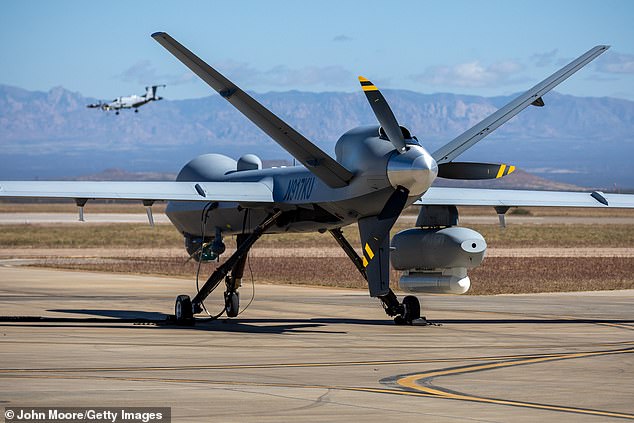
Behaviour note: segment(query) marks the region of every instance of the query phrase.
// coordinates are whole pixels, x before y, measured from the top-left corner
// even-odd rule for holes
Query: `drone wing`
[[[337,188],[346,186],[352,177],[352,173],[285,122],[278,117],[177,41],[166,33],[157,31],[152,37],[249,119],[319,178],[331,187]]]
[[[545,105],[541,97],[607,50],[610,46],[600,45],[591,49],[587,52],[518,97],[436,151],[432,155],[439,165],[451,161],[530,105],[534,105],[540,107]]]
[[[215,201],[222,202],[273,203],[273,194],[269,186],[260,182],[130,182],[59,181],[0,181],[0,198],[66,198],[78,200],[107,199],[153,201],[195,201],[206,202]]]
[[[626,194],[606,194],[599,191],[587,192],[534,191],[528,190],[475,189],[471,188],[454,188],[432,187],[414,204],[421,205],[451,205],[460,206],[529,207],[549,207],[579,207],[602,208],[634,208],[634,195]]]

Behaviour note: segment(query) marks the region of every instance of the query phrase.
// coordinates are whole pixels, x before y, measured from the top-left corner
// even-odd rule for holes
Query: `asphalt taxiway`
[[[264,285],[255,285],[255,302],[237,319],[211,321],[201,318],[195,327],[178,327],[166,320],[177,294],[194,292],[192,280],[16,267],[7,262],[0,266],[0,400],[6,406],[172,406],[173,421],[253,422],[356,421],[372,422],[409,421],[459,422],[613,421],[634,419],[634,291],[500,296],[423,297],[424,314],[440,326],[394,326],[376,302],[363,291]],[[213,294],[207,305],[211,313],[220,307],[219,295]],[[251,285],[242,287],[243,306],[251,296]]]

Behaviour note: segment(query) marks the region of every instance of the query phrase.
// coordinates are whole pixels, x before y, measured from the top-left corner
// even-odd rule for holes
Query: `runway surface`
[[[423,297],[424,315],[441,326],[394,326],[385,316],[378,303],[362,291],[265,285],[256,285],[254,302],[238,319],[210,321],[201,318],[195,327],[178,327],[166,321],[176,295],[195,291],[189,280],[14,267],[6,263],[0,266],[0,389],[2,404],[18,406],[172,406],[173,421],[256,422],[354,421],[515,422],[551,421],[594,422],[634,420],[634,291],[502,296]],[[221,306],[216,292],[206,304],[213,313]],[[246,283],[241,292],[243,306],[251,297],[251,287]]]

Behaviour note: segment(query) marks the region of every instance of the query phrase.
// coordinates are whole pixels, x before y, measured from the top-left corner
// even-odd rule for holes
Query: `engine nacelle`
[[[479,266],[483,261],[486,251],[486,243],[481,234],[468,228],[460,227],[449,227],[440,229],[429,229],[415,228],[402,231],[396,234],[392,239],[391,263],[394,269],[404,271],[399,281],[399,286],[403,291],[413,293],[452,294],[462,294],[468,291],[470,285],[470,281],[467,275],[467,270]]]

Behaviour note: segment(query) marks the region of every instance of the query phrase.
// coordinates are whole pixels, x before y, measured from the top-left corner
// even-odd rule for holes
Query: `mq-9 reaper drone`
[[[385,311],[398,324],[410,324],[420,318],[420,305],[416,296],[408,295],[401,302],[389,286],[389,265],[402,272],[399,282],[400,289],[409,293],[465,293],[471,285],[466,270],[479,266],[485,256],[486,242],[477,231],[458,226],[457,205],[493,205],[501,216],[512,206],[623,207],[634,207],[634,196],[612,194],[445,188],[431,187],[437,176],[456,179],[495,179],[512,173],[515,167],[504,164],[457,162],[453,160],[529,105],[544,106],[542,96],[608,49],[606,45],[596,46],[433,153],[429,153],[409,131],[400,125],[380,91],[367,78],[359,77],[360,84],[380,125],[355,128],[342,135],[335,145],[335,160],[166,33],[158,32],[151,36],[300,162],[303,166],[263,169],[259,158],[248,153],[236,161],[224,155],[208,154],[193,159],[180,171],[175,182],[0,182],[0,197],[23,197],[74,198],[81,209],[88,199],[112,198],[143,201],[151,221],[151,205],[156,201],[168,201],[166,215],[184,236],[187,250],[196,260],[214,259],[225,252],[223,236],[236,235],[238,249],[215,270],[195,296],[178,295],[175,306],[176,321],[193,324],[195,314],[202,312],[204,299],[224,280],[226,285],[224,310],[229,317],[238,316],[240,287],[248,251],[264,233],[329,231],[367,281],[370,295],[380,299]],[[413,204],[422,206],[415,228],[399,232],[390,241],[390,231],[403,209]],[[358,223],[362,255],[344,238],[341,227]]]

